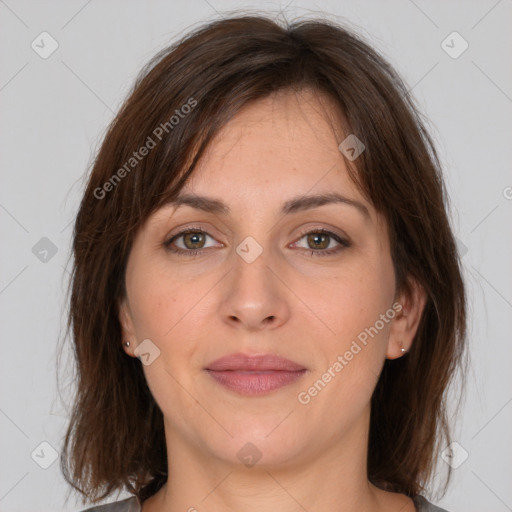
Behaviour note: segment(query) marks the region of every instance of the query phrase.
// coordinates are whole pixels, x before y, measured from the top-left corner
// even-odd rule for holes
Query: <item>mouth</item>
[[[225,387],[242,395],[259,395],[264,394],[291,384],[302,377],[307,370],[289,371],[278,370],[276,371],[240,371],[234,370],[220,371],[206,370],[212,378]]]
[[[243,354],[231,354],[211,363],[204,369],[217,383],[239,394],[248,396],[261,395],[294,383],[306,373],[308,369],[297,363],[271,354],[255,356],[250,356]]]

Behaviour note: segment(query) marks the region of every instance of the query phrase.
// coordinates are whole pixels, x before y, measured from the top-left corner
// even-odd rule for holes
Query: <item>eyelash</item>
[[[311,256],[329,256],[337,253],[351,245],[348,241],[331,231],[326,229],[321,228],[302,232],[297,242],[307,235],[314,234],[325,234],[332,238],[341,245],[331,249],[315,250],[311,250]],[[165,248],[172,253],[189,257],[193,257],[201,255],[206,249],[185,250],[172,248],[171,244],[181,236],[190,233],[199,233],[212,237],[208,233],[199,228],[190,227],[174,235],[164,243]],[[307,251],[309,249],[303,249]]]

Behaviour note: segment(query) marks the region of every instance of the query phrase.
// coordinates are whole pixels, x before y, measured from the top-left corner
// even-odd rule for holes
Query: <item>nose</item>
[[[278,273],[267,257],[267,253],[263,251],[255,260],[249,263],[237,254],[234,255],[232,271],[228,273],[223,283],[222,295],[223,299],[220,304],[220,313],[224,322],[234,328],[250,331],[259,331],[265,329],[274,329],[284,324],[290,316],[290,308],[289,299],[291,294],[289,290],[283,283],[281,279],[277,277]]]

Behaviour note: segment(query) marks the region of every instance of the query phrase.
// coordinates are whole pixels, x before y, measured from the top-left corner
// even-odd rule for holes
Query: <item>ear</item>
[[[121,340],[123,349],[129,356],[135,357],[134,350],[136,346],[136,336],[132,314],[127,299],[123,297],[118,304],[118,316],[121,327]],[[130,342],[129,346],[124,345],[126,342]]]
[[[392,320],[386,356],[387,359],[395,359],[402,356],[410,350],[419,325],[426,302],[426,293],[423,287],[415,280],[409,280],[410,290],[400,294],[396,301],[397,307],[393,307],[397,313],[394,319]]]

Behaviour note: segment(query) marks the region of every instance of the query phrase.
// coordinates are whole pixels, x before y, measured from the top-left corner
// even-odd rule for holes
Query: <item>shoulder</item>
[[[82,511],[83,512],[141,512],[141,507],[139,502],[135,496],[124,500],[111,503],[103,505],[95,506]]]
[[[418,512],[449,512],[444,509],[438,507],[434,505],[428,501],[422,496],[421,495],[417,495],[413,500]]]

